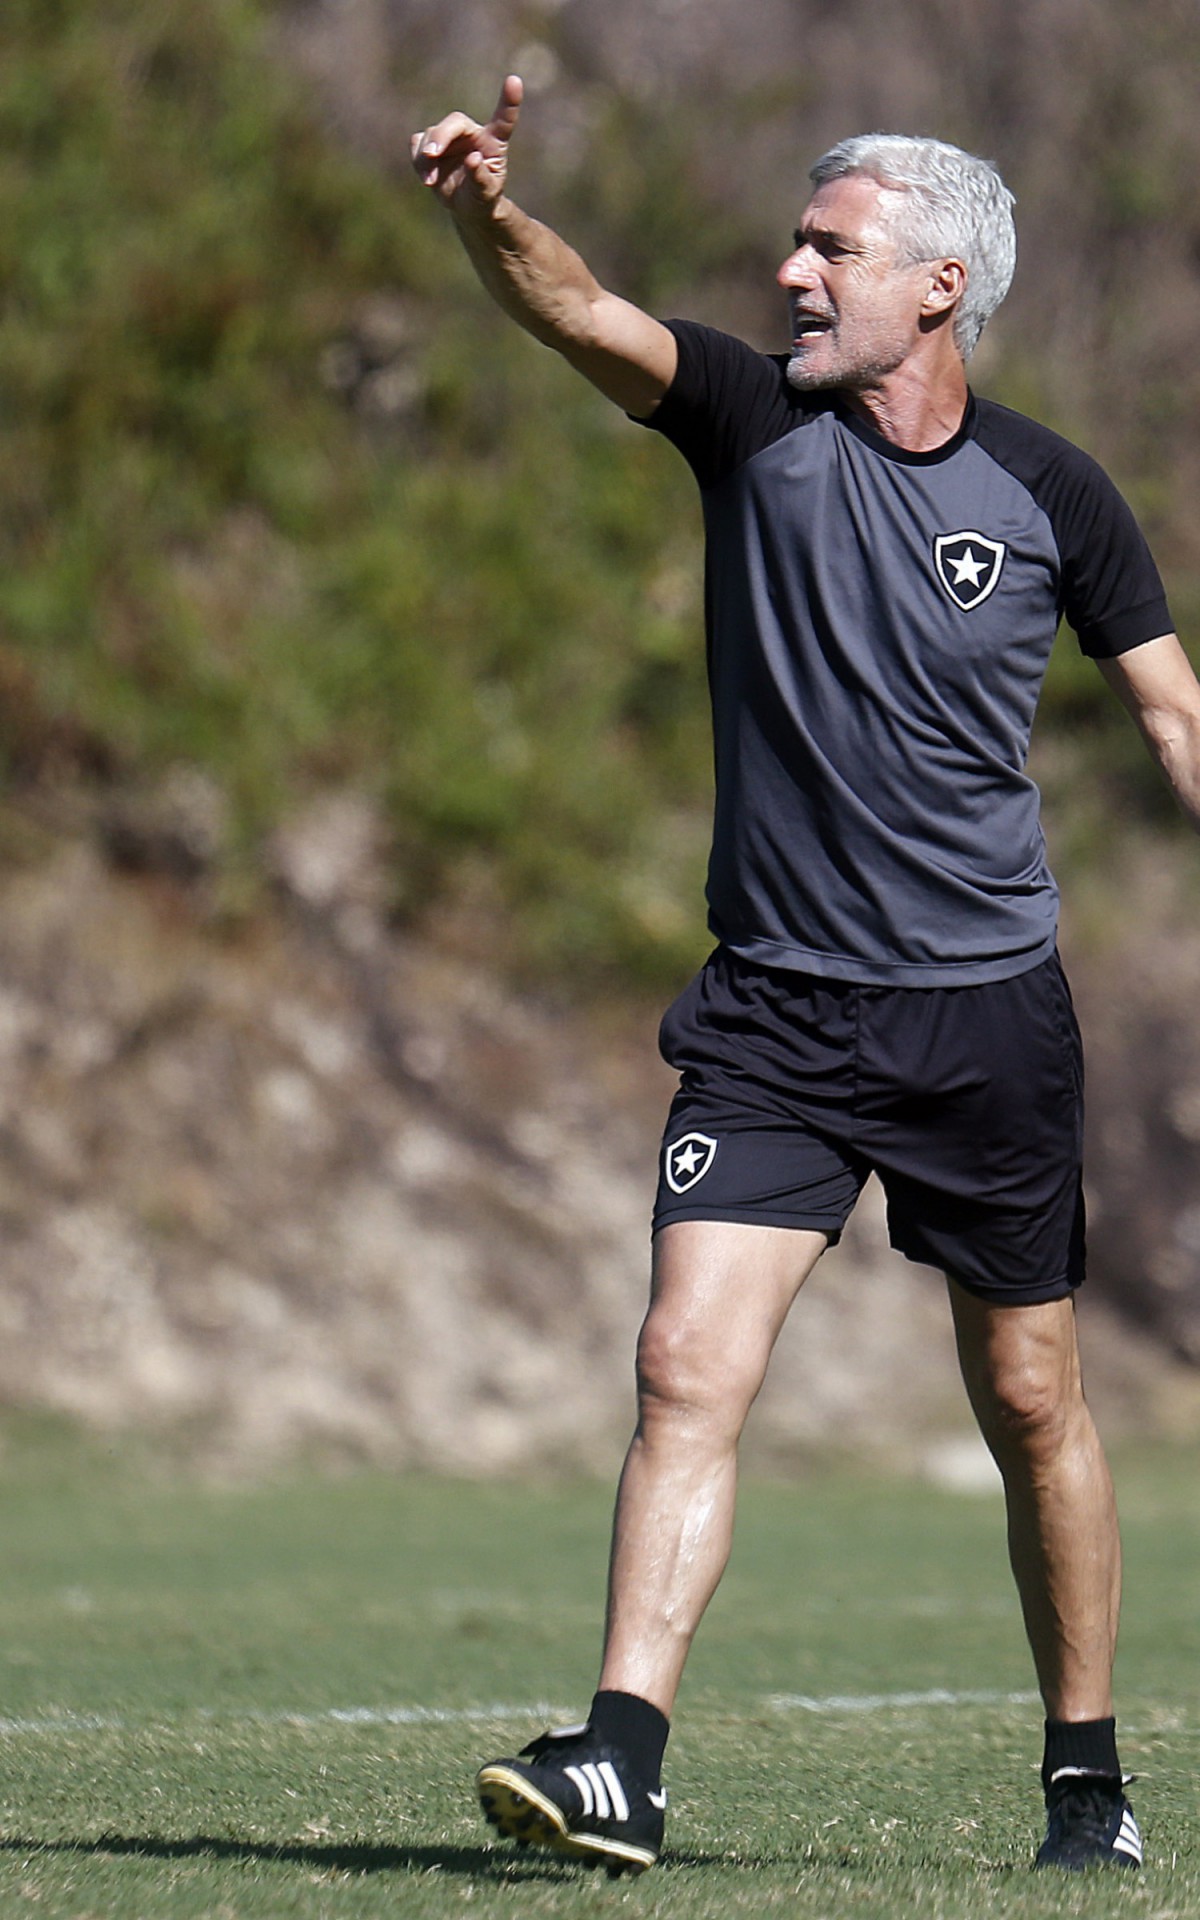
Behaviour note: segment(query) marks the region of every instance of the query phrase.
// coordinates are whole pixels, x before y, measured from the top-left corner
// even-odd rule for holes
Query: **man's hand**
[[[650,416],[671,384],[677,361],[676,341],[668,328],[602,287],[579,256],[559,236],[516,206],[506,193],[508,145],[519,117],[524,88],[518,75],[506,77],[493,116],[484,126],[456,111],[411,139],[412,162],[419,177],[454,217],[456,231],[483,285],[504,311],[535,338],[557,351],[610,399],[638,418]]]
[[[482,126],[458,111],[450,114],[433,126],[411,137],[412,162],[419,176],[447,208],[462,215],[491,208],[504,192],[507,174],[507,147],[517,123],[523,95],[523,83],[517,75],[509,75],[504,81],[496,107],[489,122]]]

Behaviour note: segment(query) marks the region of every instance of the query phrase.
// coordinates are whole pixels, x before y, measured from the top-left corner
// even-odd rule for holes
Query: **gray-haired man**
[[[778,274],[791,313],[791,355],[767,356],[694,323],[662,324],[600,287],[578,256],[506,197],[506,162],[522,88],[511,76],[487,125],[454,113],[413,139],[413,165],[451,213],[479,277],[506,312],[687,457],[701,486],[707,538],[707,618],[716,751],[716,811],[708,896],[717,951],[663,1020],[662,1051],[682,1076],[663,1141],[650,1306],[638,1350],[639,1420],[617,1496],[604,1663],[588,1720],[481,1769],[483,1809],[502,1831],[618,1872],[651,1866],[662,1842],[661,1766],[670,1713],[689,1645],[729,1555],[739,1435],[795,1296],[875,1171],[886,1189],[892,1244],[945,1272],[969,1400],[1005,1479],[1012,1563],[1047,1716],[1043,1775],[1049,1819],[1039,1865],[1139,1864],[1141,1840],[1123,1792],[1110,1695],[1121,1563],[1110,1477],[1080,1383],[1072,1293],[1083,1277],[1081,1058],[1077,1028],[1055,948],[1057,905],[1025,759],[1041,678],[1062,615],[1129,708],[1187,812],[1200,824],[1200,689],[1174,633],[1156,569],[1128,510],[1094,462],[1039,426],[970,394],[964,364],[1014,269],[1011,198],[991,166],[942,143],[873,135],[841,144],[813,168],[814,193]]]

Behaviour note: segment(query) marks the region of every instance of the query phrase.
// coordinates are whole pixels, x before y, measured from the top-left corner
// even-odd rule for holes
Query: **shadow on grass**
[[[185,1838],[107,1833],[90,1840],[39,1840],[9,1836],[0,1840],[0,1854],[140,1857],[164,1861],[203,1857],[218,1861],[252,1861],[296,1865],[327,1871],[362,1875],[414,1871],[426,1873],[438,1870],[467,1877],[501,1880],[570,1881],[589,1870],[584,1863],[560,1859],[549,1853],[504,1850],[498,1847],[392,1846],[358,1842],[324,1844],[253,1842],[204,1834]],[[733,1865],[727,1856],[688,1851],[672,1851],[661,1856],[659,1870],[708,1868]],[[759,1864],[739,1856],[738,1865]]]

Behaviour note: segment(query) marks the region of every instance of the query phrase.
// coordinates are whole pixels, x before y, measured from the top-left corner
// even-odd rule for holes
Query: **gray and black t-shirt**
[[[1158,571],[1128,508],[1096,462],[1056,435],[1006,408],[972,397],[958,434],[934,453],[908,453],[879,436],[834,394],[799,394],[786,383],[786,362],[702,325],[671,323],[680,350],[677,377],[648,425],[668,437],[690,462],[701,488],[707,536],[706,607],[716,760],[715,830],[708,885],[711,930],[728,948],[753,961],[850,982],[945,987],[1008,978],[1040,963],[1055,947],[1058,893],[1046,863],[1037,789],[1024,770],[1035,707],[1058,623],[1065,615],[1087,654],[1110,657],[1172,630]]]

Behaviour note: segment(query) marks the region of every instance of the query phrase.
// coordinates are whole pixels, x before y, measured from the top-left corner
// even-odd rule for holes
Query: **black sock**
[[[640,1697],[618,1691],[606,1690],[595,1693],[589,1717],[589,1724],[605,1743],[614,1747],[628,1760],[631,1770],[639,1782],[654,1789],[659,1783],[664,1752],[669,1730],[669,1721],[657,1708]]]
[[[1043,1789],[1048,1791],[1053,1776],[1065,1769],[1103,1776],[1120,1781],[1122,1776],[1115,1735],[1115,1718],[1073,1723],[1050,1720],[1045,1721],[1045,1743],[1042,1777]]]

